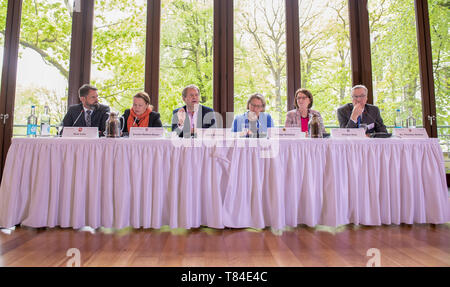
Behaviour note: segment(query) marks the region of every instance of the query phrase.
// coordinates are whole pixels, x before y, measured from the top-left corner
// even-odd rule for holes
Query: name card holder
[[[162,127],[131,127],[130,130],[129,134],[129,138],[135,138],[133,139],[140,138],[163,138],[164,136],[164,128]]]
[[[366,138],[365,131],[365,129],[363,128],[347,128],[349,129],[343,128],[334,128],[336,129],[331,129],[331,137],[334,138]]]
[[[429,138],[429,137],[425,129],[426,128],[394,128],[393,131],[393,136],[399,138],[422,139]]]
[[[301,131],[301,128],[297,127],[287,127],[283,128],[268,128],[268,134],[269,138],[286,138],[293,139],[304,138],[306,137],[306,133]]]
[[[227,137],[228,136],[227,129],[217,128],[210,128],[206,129],[200,128],[196,130],[197,138],[208,139],[214,139],[221,140]]]
[[[65,127],[63,128],[62,137],[65,138],[98,138],[99,136],[98,127]]]

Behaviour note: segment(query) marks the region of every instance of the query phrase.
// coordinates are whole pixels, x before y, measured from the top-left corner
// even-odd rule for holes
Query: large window
[[[429,0],[429,12],[431,39],[434,78],[436,105],[438,131],[438,135],[443,145],[443,150],[447,152],[447,156],[450,156],[449,152],[450,140],[450,94],[449,87],[450,81],[449,77],[450,73],[450,52],[449,29],[450,10],[448,4],[448,2],[439,0]]]
[[[371,50],[372,56],[373,82],[374,102],[381,110],[381,114],[386,125],[393,127],[396,109],[400,109],[403,118],[406,118],[411,112],[415,119],[418,126],[422,126],[422,112],[417,39],[414,3],[409,0],[369,0],[369,20],[371,35]]]
[[[38,114],[42,114],[44,105],[49,105],[53,125],[60,122],[66,110],[73,8],[74,0],[23,0],[14,122],[14,135],[24,134],[26,121],[31,105],[36,105]],[[234,56],[234,111],[238,114],[245,112],[248,96],[254,93],[262,93],[267,99],[266,111],[272,115],[277,125],[283,125],[287,111],[286,78],[286,24],[286,6],[286,0],[233,0]],[[393,127],[396,109],[400,109],[404,118],[411,114],[416,118],[417,126],[423,126],[416,27],[414,3],[409,0],[368,0],[373,80],[374,104],[379,106],[386,124]],[[202,104],[213,107],[213,8],[214,0],[161,0],[161,22],[159,89],[159,110],[164,125],[169,125],[173,109],[183,105],[181,91],[186,85],[195,84],[200,88]],[[95,0],[94,11],[91,83],[99,87],[100,101],[120,112],[131,106],[133,94],[144,90],[145,72],[155,67],[145,67],[146,51],[147,0],[130,1],[120,0]],[[351,81],[348,0],[299,0],[299,23],[301,87],[311,90],[314,97],[314,109],[321,113],[327,126],[337,126],[336,108],[350,101]],[[449,11],[447,2],[439,0],[429,0],[429,10],[435,86],[438,133],[443,140],[448,139],[450,118],[448,85],[449,63],[448,21]],[[0,48],[2,53],[8,0],[0,0]],[[153,101],[157,95],[150,95]]]
[[[1,0],[0,3],[0,70],[3,66],[3,57],[5,33],[6,25],[7,5],[8,0]],[[0,90],[1,88],[1,79],[0,81]]]
[[[58,124],[63,118],[67,104],[67,94],[69,70],[70,49],[72,25],[73,1],[53,0],[41,1],[23,0],[20,34],[19,58],[17,72],[17,83],[15,99],[14,120],[14,126],[13,135],[26,135],[26,122],[29,115],[31,105],[35,105],[38,116],[44,112],[44,106],[48,104],[51,117],[51,124]],[[53,128],[50,133],[56,133]]]
[[[147,1],[145,0],[130,1],[122,0],[96,0],[94,8],[94,20],[93,43],[92,58],[91,81],[99,90],[100,102],[107,104],[115,111],[122,113],[126,109],[132,107],[132,97],[138,92],[144,91],[145,63],[145,52]]]
[[[312,92],[314,99],[314,104],[312,108],[319,111],[323,117],[325,125],[332,126],[338,126],[336,111],[339,106],[351,101],[350,94],[351,84],[350,52],[349,29],[348,4],[348,0],[329,0],[323,1],[303,0],[299,2],[300,51],[301,71],[301,86],[308,89]]]
[[[245,0],[234,0],[234,7],[234,76],[234,109],[235,115],[245,112],[248,96],[255,93],[262,93],[266,99],[266,112],[270,113],[274,120],[276,125],[284,125],[287,106],[286,83],[286,31],[285,0],[265,0],[261,1]]]
[[[163,0],[161,12],[161,32],[160,65],[159,110],[163,125],[170,125],[172,117],[172,111],[176,108],[184,105],[182,98],[182,91],[185,86],[193,84],[200,88],[200,104],[213,108],[213,4],[213,0]]]

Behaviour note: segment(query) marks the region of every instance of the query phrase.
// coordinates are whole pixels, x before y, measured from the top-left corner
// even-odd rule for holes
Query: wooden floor
[[[81,256],[81,266],[365,266],[371,257],[366,256],[369,248],[379,248],[381,257],[381,266],[450,266],[450,224],[436,225],[414,225],[367,227],[350,225],[335,229],[299,227],[285,231],[281,234],[275,234],[271,230],[231,229],[219,230],[207,228],[188,230],[176,230],[164,229],[158,230],[126,229],[114,232],[104,229],[97,229],[94,234],[70,229],[34,229],[19,227],[10,234],[0,233],[0,266],[66,266],[70,258],[65,255],[70,248],[78,248]]]

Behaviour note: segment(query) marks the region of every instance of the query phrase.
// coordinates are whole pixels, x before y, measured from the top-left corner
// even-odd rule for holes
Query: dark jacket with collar
[[[63,127],[86,127],[85,114],[82,103],[70,106],[63,120]],[[99,104],[97,108],[93,112],[91,116],[91,127],[98,127],[102,135],[105,130],[105,125],[110,109],[109,107],[105,105]]]
[[[199,108],[197,118],[197,123],[196,127],[207,128],[212,128],[216,127],[216,121],[214,111],[210,108],[199,104]],[[178,126],[178,111],[182,108],[179,108],[173,111],[172,124],[172,131],[176,131],[180,138],[181,137],[186,137],[186,138],[190,137],[190,119],[187,113],[187,109],[186,105],[182,107],[186,112],[186,117],[182,131]]]
[[[368,126],[373,123],[374,124],[373,128],[367,130],[367,133],[380,132],[388,133],[384,124],[380,114],[379,108],[373,105],[366,104],[363,112],[361,116],[361,123],[367,124]],[[341,128],[357,128],[358,124],[354,122],[350,119],[353,109],[353,103],[348,103],[338,108],[337,113],[339,124]]]

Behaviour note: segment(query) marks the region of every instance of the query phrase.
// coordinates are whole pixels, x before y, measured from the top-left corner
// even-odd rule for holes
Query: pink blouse
[[[318,112],[314,110],[309,110],[308,113],[308,117],[306,118],[302,118],[299,109],[295,109],[290,111],[286,114],[286,118],[285,127],[301,127],[302,131],[304,132],[308,131],[308,129],[309,115],[314,114],[315,114],[319,117],[322,134],[323,132],[324,134],[325,130],[323,123],[323,120],[319,112]]]
[[[301,117],[301,126],[302,132],[307,132],[308,130],[308,124],[309,120],[310,119],[306,118]]]

